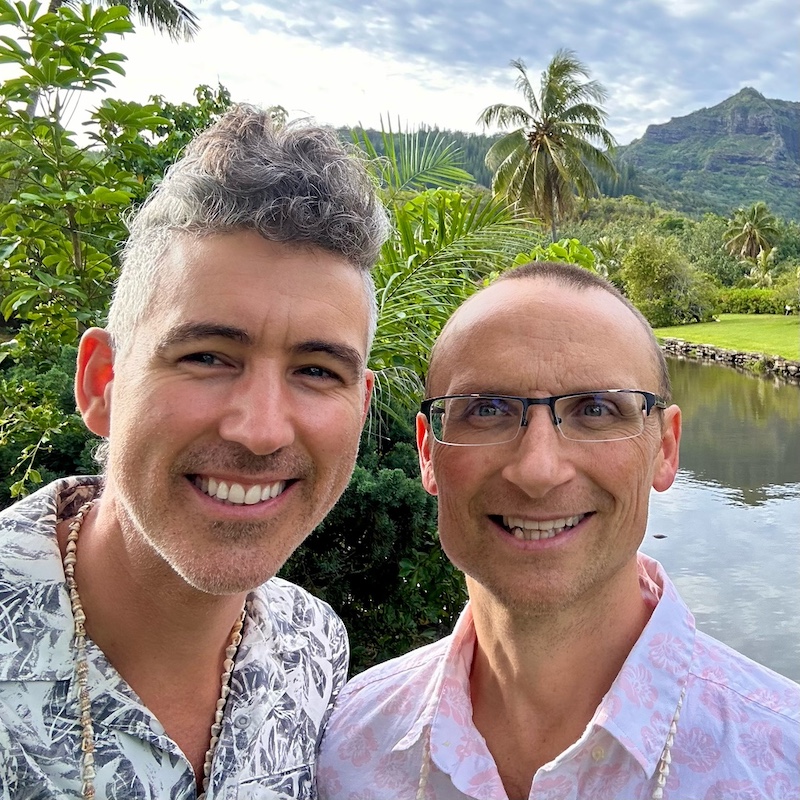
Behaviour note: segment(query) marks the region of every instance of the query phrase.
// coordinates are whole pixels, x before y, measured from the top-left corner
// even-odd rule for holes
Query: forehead
[[[641,323],[627,307],[612,295],[600,289],[577,289],[542,279],[514,279],[499,282],[472,297],[452,317],[439,340],[430,381],[432,394],[445,394],[469,391],[490,391],[520,395],[555,394],[601,388],[638,388],[656,391],[657,374],[650,341]]]
[[[190,322],[211,322],[239,326],[255,339],[263,335],[313,339],[343,338],[365,354],[369,325],[369,305],[364,280],[357,269],[343,258],[318,248],[297,246],[269,241],[252,231],[239,231],[234,233],[201,237],[179,236],[171,243],[160,264],[157,285],[144,321],[134,335],[137,339],[161,336],[167,329]]]

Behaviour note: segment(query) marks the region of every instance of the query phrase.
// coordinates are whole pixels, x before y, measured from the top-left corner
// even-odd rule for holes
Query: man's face
[[[338,499],[351,474],[372,386],[372,374],[365,370],[369,306],[362,278],[352,264],[323,251],[270,242],[250,231],[197,239],[180,238],[169,248],[150,310],[114,362],[110,383],[97,378],[95,406],[83,414],[90,428],[110,438],[106,498],[114,503],[124,536],[146,541],[189,585],[216,595],[248,590],[271,577]]]
[[[672,482],[677,466],[680,414],[677,407],[650,414],[641,437],[609,442],[578,442],[565,440],[555,427],[548,407],[534,405],[528,412],[528,425],[513,442],[491,446],[455,447],[434,443],[420,414],[418,436],[424,486],[439,498],[439,529],[442,546],[453,563],[467,574],[471,596],[484,591],[504,605],[536,614],[568,606],[616,586],[635,586],[635,554],[645,532],[650,488],[665,490]],[[536,397],[612,388],[658,391],[656,366],[651,347],[639,322],[617,299],[602,290],[573,290],[546,280],[519,279],[501,282],[476,296],[458,311],[441,338],[431,377],[432,396],[481,392]],[[551,538],[517,539],[510,529],[519,525],[557,531]],[[658,414],[665,416],[663,429]]]

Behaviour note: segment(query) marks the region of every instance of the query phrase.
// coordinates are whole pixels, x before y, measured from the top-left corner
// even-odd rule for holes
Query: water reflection
[[[800,487],[800,388],[742,374],[724,367],[672,360],[670,364],[675,400],[682,408],[684,423],[680,470],[674,486],[664,494],[652,493],[650,521],[642,550],[662,561],[697,618],[698,627],[758,661],[794,679],[800,680]]]

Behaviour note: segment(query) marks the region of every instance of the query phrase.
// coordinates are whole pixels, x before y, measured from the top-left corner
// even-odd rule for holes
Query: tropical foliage
[[[613,137],[604,126],[607,115],[601,104],[606,98],[606,91],[600,83],[590,80],[588,68],[569,50],[558,50],[542,74],[538,93],[532,86],[523,60],[513,60],[511,64],[519,73],[515,86],[522,94],[528,107],[499,104],[486,107],[478,119],[485,127],[496,124],[503,128],[515,128],[493,144],[486,156],[487,165],[493,170],[492,191],[542,220],[550,229],[555,242],[557,222],[574,211],[576,197],[587,198],[598,193],[594,172],[616,173],[608,152],[614,145]]]
[[[603,123],[597,87],[571,53],[561,50],[543,78],[539,94],[521,84],[532,111],[546,111],[573,151],[565,156],[544,136],[539,152],[521,152],[531,169],[550,168],[545,186],[564,194],[545,202],[551,218],[505,192],[491,194],[475,184],[451,138],[438,131],[354,131],[354,141],[370,164],[395,228],[374,272],[379,304],[378,328],[370,363],[378,376],[378,400],[369,435],[365,435],[353,481],[336,509],[283,572],[331,602],[344,617],[351,632],[355,670],[433,639],[448,631],[465,597],[463,580],[436,545],[436,505],[420,486],[411,428],[433,340],[457,304],[508,266],[533,260],[564,260],[606,274],[656,323],[707,319],[718,304],[755,311],[797,304],[800,275],[800,226],[774,220],[779,239],[761,225],[771,249],[761,246],[755,257],[730,254],[724,245],[733,222],[712,214],[696,220],[633,197],[587,199],[576,216],[564,217],[568,205],[592,189],[582,169],[597,170],[576,138],[587,118]],[[56,6],[47,12],[34,0],[27,5],[0,0],[0,49],[0,61],[16,70],[0,87],[0,369],[0,505],[59,475],[91,472],[93,440],[74,411],[72,388],[75,343],[85,327],[103,322],[118,266],[117,253],[126,233],[123,214],[140,202],[193,136],[223,114],[233,101],[225,87],[197,87],[194,102],[177,104],[155,95],[145,104],[122,102],[102,95],[123,72],[124,54],[105,50],[109,40],[132,31],[126,7]],[[80,138],[66,124],[78,91],[99,99]],[[548,220],[553,240],[546,240],[530,212]],[[284,108],[271,108],[276,124],[287,122]],[[27,105],[31,95],[41,100],[35,117]],[[561,239],[555,240],[555,218],[561,226]]]
[[[492,273],[509,264],[517,253],[541,241],[537,231],[513,214],[504,201],[464,188],[472,177],[459,167],[459,153],[438,134],[419,132],[397,138],[388,124],[382,134],[382,157],[365,131],[355,131],[356,140],[373,164],[394,229],[394,236],[386,243],[373,273],[377,291],[378,325],[370,360],[377,377],[377,410],[382,419],[417,406],[432,344],[451,312]]]
[[[178,0],[108,0],[100,5],[108,6],[118,5],[126,8],[144,24],[161,33],[167,34],[173,39],[191,39],[197,34],[199,27],[197,16],[185,5]],[[82,3],[75,0],[50,0],[48,11],[55,12],[60,8],[67,6],[74,8],[80,8]]]
[[[756,259],[762,250],[768,252],[776,245],[780,237],[780,233],[776,219],[762,200],[747,208],[738,208],[730,219],[728,228],[725,232],[725,247],[730,254],[738,256],[744,259]]]

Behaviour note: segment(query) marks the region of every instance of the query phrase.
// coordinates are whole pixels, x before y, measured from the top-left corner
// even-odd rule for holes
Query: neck
[[[651,611],[641,596],[635,567],[616,590],[548,613],[532,615],[502,606],[472,581],[468,581],[477,641],[470,680],[474,722],[493,754],[509,796],[528,795],[535,770],[562,753],[581,736],[648,621]]]
[[[151,648],[158,648],[165,661],[191,660],[196,665],[210,659],[215,664],[229,637],[231,628],[242,609],[246,595],[214,596],[197,590],[185,583],[160,556],[138,537],[125,536],[113,500],[105,496],[95,505],[83,524],[80,535],[80,557],[76,566],[76,577],[87,618],[87,632],[125,678],[125,663],[138,655],[152,659]],[[58,527],[59,543],[63,553],[67,529],[63,524]]]
[[[472,579],[467,578],[472,613],[478,640],[477,650],[493,674],[504,683],[517,683],[526,687],[526,693],[552,699],[552,687],[543,688],[536,678],[559,676],[559,683],[598,687],[601,697],[607,691],[649,619],[652,609],[645,600],[640,589],[637,563],[634,557],[618,574],[612,583],[560,606],[532,611],[528,608],[506,605]]]

